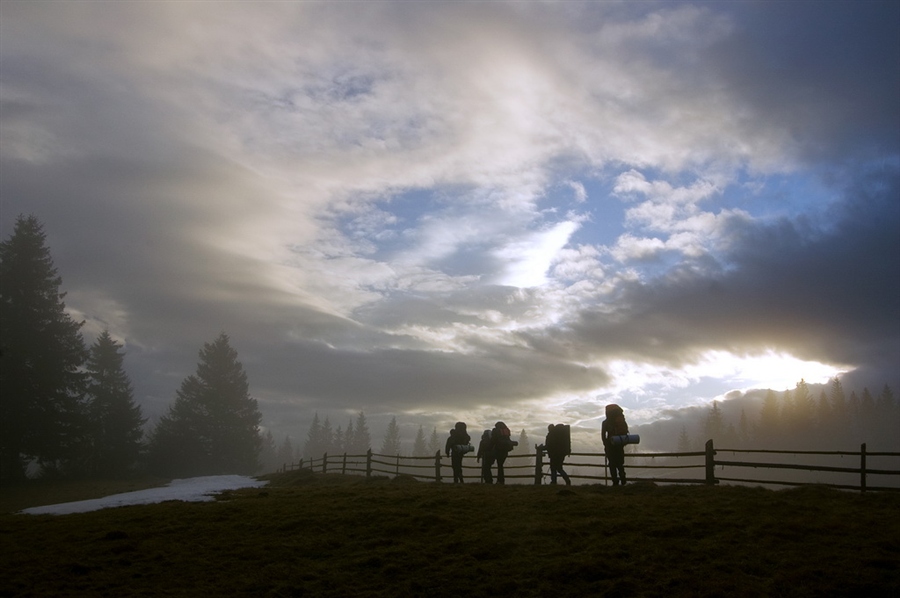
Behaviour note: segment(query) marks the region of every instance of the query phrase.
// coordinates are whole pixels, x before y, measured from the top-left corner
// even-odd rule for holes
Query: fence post
[[[399,476],[399,469],[400,455],[396,453],[395,460],[395,476]]]
[[[542,481],[542,469],[543,465],[542,461],[544,449],[539,446],[536,449],[535,469],[534,474],[534,485],[541,485]]]
[[[343,454],[342,461],[342,465],[341,474],[344,475],[346,474],[347,454],[345,451]]]
[[[861,493],[864,494],[866,491],[866,443],[861,443],[860,454],[861,460],[860,471],[861,475],[860,484]]]
[[[714,444],[712,439],[709,439],[705,445],[705,461],[706,479],[705,483],[708,485],[713,485],[719,483],[715,478],[715,461],[714,457],[716,453],[714,449]]]
[[[367,459],[366,468],[366,477],[371,477],[372,469],[372,451],[369,447],[366,454]]]
[[[440,483],[441,481],[441,452],[439,449],[435,454],[435,482]]]
[[[328,456],[327,452],[323,454],[322,471],[323,474],[327,473],[327,458]]]
[[[303,465],[303,459],[302,457],[299,461],[297,469],[301,469],[302,471]],[[291,469],[293,469],[293,462],[291,465]]]

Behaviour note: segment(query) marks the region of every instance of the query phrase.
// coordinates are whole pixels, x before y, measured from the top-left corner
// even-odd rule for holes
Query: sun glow
[[[784,352],[770,351],[757,355],[741,356],[722,351],[713,351],[706,354],[702,362],[688,369],[696,369],[698,374],[731,380],[742,389],[759,388],[781,389],[792,388],[802,379],[809,383],[826,383],[829,379],[851,370],[851,366],[839,364],[828,364],[815,361],[807,361]]]

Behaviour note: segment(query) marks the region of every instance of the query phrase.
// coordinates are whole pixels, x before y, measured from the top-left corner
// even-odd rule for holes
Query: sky
[[[90,343],[105,328],[122,344],[135,395],[151,423],[166,411],[183,379],[196,371],[199,349],[225,331],[239,355],[263,417],[262,428],[302,442],[314,412],[343,427],[361,410],[368,415],[375,445],[391,416],[410,445],[419,425],[444,432],[460,419],[476,430],[498,420],[539,435],[550,421],[572,423],[574,437],[596,438],[607,402],[620,403],[632,424],[652,421],[673,409],[705,405],[735,390],[792,388],[800,378],[816,384],[842,374],[845,388],[900,386],[900,6],[891,2],[523,2],[360,1],[302,2],[3,2],[0,6],[0,234],[7,239],[19,214],[33,214],[43,223],[70,311]]]

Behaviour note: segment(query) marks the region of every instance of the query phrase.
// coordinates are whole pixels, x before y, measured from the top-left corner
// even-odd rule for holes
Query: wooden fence
[[[900,491],[900,452],[867,452],[866,444],[862,444],[859,451],[811,451],[714,448],[713,440],[708,440],[703,451],[663,453],[626,452],[626,468],[629,482],[641,481],[668,484],[718,484],[722,482],[742,484],[799,486],[814,485],[853,490]],[[377,454],[370,450],[360,455],[328,455],[284,465],[281,472],[304,468],[320,472],[371,476],[377,474],[412,476],[417,479],[440,482],[446,477],[451,478],[450,459],[438,451],[434,456],[416,457]],[[509,454],[504,470],[506,479],[514,483],[524,481],[540,486],[549,475],[544,450],[539,448],[534,454]],[[564,466],[571,479],[608,484],[610,480],[605,455],[601,453],[572,453]],[[464,474],[470,481],[481,481],[481,465],[470,456],[463,459]],[[793,479],[768,479],[767,470],[793,470]],[[782,459],[784,455],[792,455],[798,458],[797,462],[789,463],[775,462],[773,458]],[[752,460],[740,460],[737,456],[751,456]],[[723,459],[719,456],[731,455],[732,459]],[[846,460],[848,466],[835,465]],[[747,469],[753,472],[739,474]]]

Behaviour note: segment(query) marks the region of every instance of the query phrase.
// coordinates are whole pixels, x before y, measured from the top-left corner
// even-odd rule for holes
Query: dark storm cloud
[[[847,150],[896,153],[900,142],[900,31],[900,2],[878,0],[869,2],[743,2],[717,5],[735,16],[735,32],[714,46],[708,56],[712,67],[742,103],[753,111],[751,120],[764,120],[789,132],[802,157],[810,161],[846,157]]]
[[[253,367],[266,379],[282,379],[281,392],[289,393],[292,386],[298,403],[309,409],[359,410],[374,407],[379,410],[397,411],[421,409],[471,409],[491,405],[501,408],[524,400],[535,399],[560,390],[574,392],[585,391],[607,382],[604,371],[559,360],[553,360],[522,347],[493,347],[482,353],[464,354],[458,352],[387,349],[358,351],[337,349],[313,342],[299,342],[283,346],[263,362]]]
[[[770,225],[754,224],[743,231],[728,259],[729,269],[711,277],[685,268],[646,284],[633,284],[624,291],[614,315],[587,311],[573,328],[599,354],[629,354],[636,358],[675,364],[692,360],[707,349],[725,349],[741,354],[780,346],[808,359],[858,366],[866,365],[893,378],[900,359],[900,281],[896,262],[900,251],[900,168],[889,166],[858,175],[844,191],[844,202],[834,209],[833,218],[825,229],[785,220]]]

